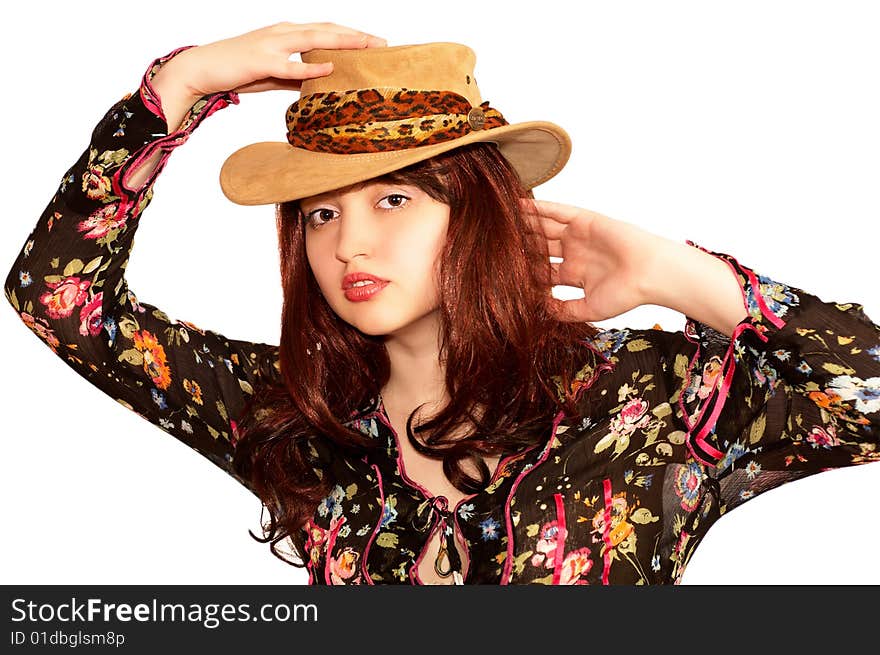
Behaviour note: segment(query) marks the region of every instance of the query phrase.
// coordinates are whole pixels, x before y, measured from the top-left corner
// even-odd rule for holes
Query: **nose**
[[[336,253],[337,259],[343,262],[347,262],[360,255],[370,256],[373,252],[379,235],[367,209],[355,206],[347,206],[339,218],[337,234]]]

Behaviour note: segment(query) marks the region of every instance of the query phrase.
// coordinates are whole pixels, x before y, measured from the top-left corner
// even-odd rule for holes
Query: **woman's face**
[[[368,181],[365,186],[330,192],[303,199],[299,204],[305,220],[305,243],[308,262],[327,302],[343,320],[368,335],[402,335],[436,329],[439,298],[436,280],[438,258],[446,239],[450,208],[447,204],[435,200],[417,186],[383,181]],[[353,273],[366,273],[383,281],[361,288],[350,289],[345,277]]]

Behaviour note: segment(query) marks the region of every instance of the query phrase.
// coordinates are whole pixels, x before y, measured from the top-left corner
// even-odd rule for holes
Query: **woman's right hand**
[[[293,54],[315,49],[354,49],[370,47],[383,47],[387,45],[385,39],[357,30],[332,23],[299,23],[281,22],[233,37],[210,43],[183,51],[164,65],[184,83],[190,96],[197,98],[219,92],[234,91],[239,93],[286,89],[299,90],[302,80],[329,74],[333,70],[330,62],[309,64],[289,59]],[[156,78],[162,74],[161,68]]]
[[[333,70],[330,62],[309,64],[289,59],[291,55],[313,49],[352,49],[387,46],[385,39],[367,33],[331,23],[316,23],[298,24],[282,22],[234,37],[187,49],[179,53],[162,65],[151,81],[153,89],[159,97],[169,133],[176,131],[192,106],[202,97],[220,92],[233,91],[241,93],[283,89],[300,90],[302,80],[329,74]],[[140,189],[157,165],[163,153],[159,151],[130,171],[126,178],[126,186],[133,190]]]

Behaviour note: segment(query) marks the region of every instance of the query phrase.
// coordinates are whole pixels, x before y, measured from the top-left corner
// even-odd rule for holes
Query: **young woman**
[[[878,329],[856,304],[835,304],[758,274],[728,255],[680,244],[586,209],[533,199],[529,190],[558,173],[568,157],[568,135],[550,122],[508,124],[501,111],[481,101],[468,49],[451,43],[389,49],[383,40],[337,25],[278,24],[226,40],[170,53],[150,65],[139,92],[115,104],[95,130],[91,145],[66,176],[8,275],[5,295],[27,325],[72,367],[108,394],[204,454],[251,489],[270,511],[266,537],[274,546],[288,539],[302,556],[312,583],[503,583],[676,583],[700,540],[719,516],[768,489],[822,470],[874,461],[880,408]],[[287,143],[254,144],[230,156],[222,172],[223,189],[235,203],[276,205],[284,298],[279,346],[231,340],[139,303],[122,276],[137,225],[167,158],[209,115],[238,100],[235,93],[302,86],[302,98],[287,111]],[[668,307],[689,317],[684,333],[655,330],[599,330],[590,325],[648,303]],[[584,289],[585,299],[560,303],[548,291],[559,283]],[[302,51],[302,65],[287,59]]]

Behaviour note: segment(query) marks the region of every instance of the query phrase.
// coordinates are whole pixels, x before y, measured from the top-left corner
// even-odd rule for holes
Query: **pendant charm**
[[[452,574],[453,570],[449,561],[445,536],[444,536],[441,541],[440,545],[434,565],[435,572],[441,577],[445,578]],[[445,570],[441,570],[441,560],[445,558],[447,561],[449,567]]]

